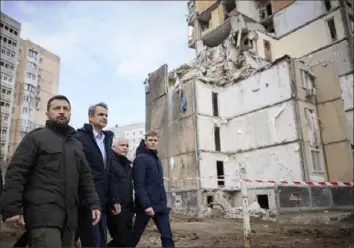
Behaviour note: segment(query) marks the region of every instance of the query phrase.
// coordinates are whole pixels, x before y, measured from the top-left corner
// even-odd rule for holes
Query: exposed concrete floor
[[[254,248],[298,248],[311,248],[315,247],[328,248],[345,248],[354,247],[354,221],[353,214],[350,219],[340,220],[337,218],[348,213],[332,212],[314,212],[303,214],[284,214],[278,217],[276,222],[271,222],[256,219],[252,219],[252,240]],[[173,213],[171,216],[172,227],[177,247],[243,247],[242,220],[232,219],[226,219],[222,217],[214,217],[206,219],[198,219],[181,214]],[[151,220],[151,222],[138,247],[161,247],[158,233]],[[4,228],[0,236],[0,247],[3,248],[11,247],[15,239],[22,231]]]

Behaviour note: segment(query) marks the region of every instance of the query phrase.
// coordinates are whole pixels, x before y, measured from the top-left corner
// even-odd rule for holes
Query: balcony
[[[11,45],[9,45],[9,44],[2,41],[1,42],[1,46],[6,48],[14,52],[17,52],[19,44],[18,46],[18,43],[16,47],[15,47]]]
[[[11,109],[8,107],[1,106],[0,109],[0,111],[1,113],[9,115],[11,113]]]
[[[15,75],[15,67],[13,70],[5,67],[0,66],[2,67],[0,69],[2,73],[7,74],[12,76]]]
[[[17,58],[16,53],[15,55],[13,51],[10,52],[9,50],[6,50],[6,54],[1,54],[1,58],[4,60],[11,62],[12,64],[16,64],[17,63],[17,59],[15,58]],[[11,57],[11,54],[14,54],[14,57]]]
[[[7,88],[13,89],[11,88],[13,88],[13,84],[7,81],[3,80],[1,80],[1,88],[4,88],[2,87]]]
[[[38,83],[36,79],[30,79],[26,77],[25,80],[25,84],[28,84],[34,87],[35,88],[36,88]]]
[[[31,129],[27,126],[20,126],[20,132],[29,132],[30,130]]]
[[[9,122],[4,120],[3,119],[0,123],[1,128],[8,128],[8,126]]]
[[[216,27],[215,29],[211,30],[204,31],[202,34],[202,39],[204,44],[209,47],[214,47],[219,45],[229,36],[231,29],[231,25],[230,18],[229,18],[222,24]]]
[[[14,40],[18,42],[20,37],[20,31],[16,30],[17,34],[18,35],[16,35],[8,29],[5,29],[4,27],[2,28],[1,29],[1,33],[4,34]],[[11,28],[12,30],[14,29],[12,28]],[[8,27],[7,25],[6,27]]]
[[[1,134],[0,136],[1,142],[6,142],[7,138],[7,134]]]
[[[26,67],[26,72],[32,73],[33,74],[37,76],[37,69],[38,67],[35,68],[28,65]]]
[[[1,100],[6,100],[4,101],[12,102],[12,94],[8,95],[8,94],[1,93]]]
[[[32,62],[36,64],[38,67],[39,55],[38,55],[34,57],[30,56],[27,56],[27,61]]]
[[[210,21],[212,13],[215,9],[217,9],[221,2],[221,0],[219,0],[217,1],[204,11],[200,13],[197,13],[197,19],[201,22],[206,23]]]

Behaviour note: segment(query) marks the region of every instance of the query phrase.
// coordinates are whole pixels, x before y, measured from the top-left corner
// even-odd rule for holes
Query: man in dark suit
[[[162,247],[174,247],[174,243],[170,225],[169,214],[171,209],[167,207],[167,201],[166,192],[164,187],[162,163],[157,154],[159,139],[158,134],[154,131],[149,131],[141,142],[136,152],[136,157],[133,164],[133,175],[135,194],[135,204],[136,216],[133,231],[133,240],[132,244],[134,247],[138,244],[143,233],[151,217],[153,219],[161,235],[161,239]]]
[[[114,189],[114,192],[110,192],[110,199],[114,202],[118,201],[121,207],[121,211],[118,215],[114,215],[110,210],[107,214],[108,229],[112,240],[109,242],[108,247],[129,247],[131,246],[130,242],[132,237],[133,215],[134,206],[133,199],[132,167],[131,166],[132,162],[126,158],[129,148],[129,144],[127,139],[123,138],[118,138],[114,143],[112,148],[114,155],[112,162],[112,168],[109,181],[110,185],[109,189]]]
[[[102,210],[108,210],[113,211],[114,214],[118,214],[120,210],[118,202],[110,201],[110,205],[107,205],[108,187],[108,176],[110,173],[113,154],[111,150],[114,133],[110,131],[103,131],[107,124],[108,108],[105,103],[99,103],[90,107],[88,112],[89,124],[85,124],[82,128],[77,130],[77,139],[81,142],[86,158],[91,169],[92,177],[97,192],[100,199]],[[107,228],[106,211],[102,211],[101,219],[97,226],[88,225],[92,222],[90,213],[83,204],[79,210],[79,226],[77,235],[80,239],[82,247],[107,247]],[[79,200],[82,204],[81,198],[79,194]]]

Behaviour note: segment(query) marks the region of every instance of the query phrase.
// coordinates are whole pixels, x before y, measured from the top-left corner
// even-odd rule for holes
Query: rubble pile
[[[182,83],[195,79],[199,80],[207,84],[218,86],[224,86],[231,84],[249,77],[260,70],[271,66],[271,64],[258,56],[253,50],[237,49],[227,40],[218,46],[211,48],[204,46],[203,50],[188,64],[185,64],[170,72],[169,77],[169,82],[170,86],[178,87]]]
[[[211,208],[210,207],[206,207],[204,211],[202,211],[201,217],[204,218],[209,218],[213,216],[213,212]]]
[[[258,218],[264,220],[275,221],[276,214],[269,210],[262,209],[258,203],[259,202],[254,202],[250,205],[249,206],[249,213],[250,217]],[[242,219],[243,217],[243,212],[242,207],[235,207],[233,208],[227,209],[225,214],[225,218],[229,218]]]

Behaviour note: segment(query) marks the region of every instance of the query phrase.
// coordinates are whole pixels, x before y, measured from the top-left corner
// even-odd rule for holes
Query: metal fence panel
[[[309,207],[311,206],[310,193],[309,188],[305,187],[287,186],[279,186],[278,188],[279,200],[279,204],[280,208],[288,208],[305,207]]]

